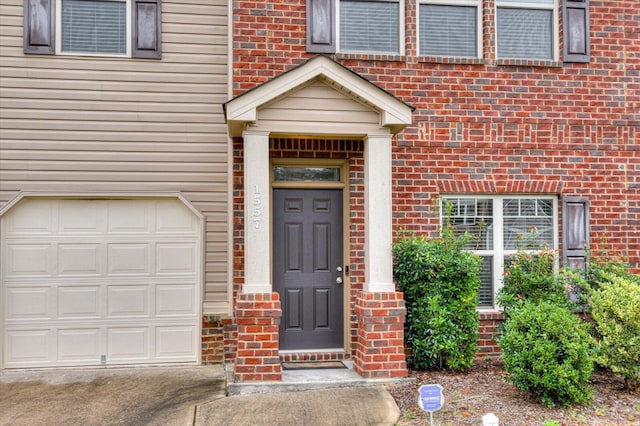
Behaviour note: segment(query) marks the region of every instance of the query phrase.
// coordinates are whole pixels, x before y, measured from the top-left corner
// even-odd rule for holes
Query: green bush
[[[481,265],[481,258],[463,250],[467,241],[465,237],[455,237],[452,230],[445,228],[440,238],[427,239],[421,236],[403,236],[393,246],[395,260],[394,277],[404,295],[407,306],[407,321],[405,325],[405,337],[413,353],[408,359],[410,366],[416,369],[441,369],[462,370],[472,366],[477,347],[479,318],[476,311],[478,292],[480,284],[479,274]]]
[[[525,242],[519,247],[517,252],[512,256],[510,261],[505,267],[505,272],[503,278],[503,287],[498,294],[497,301],[504,309],[507,317],[510,309],[527,300],[536,302],[545,301],[551,301],[557,305],[569,306],[569,302],[564,284],[555,273],[554,269],[557,258],[556,252],[535,244],[535,230],[531,234],[520,239]]]
[[[540,398],[541,402],[548,407],[559,405],[565,406],[577,403],[591,403],[593,393],[588,385],[593,369],[593,362],[591,357],[592,339],[588,332],[588,325],[584,323],[566,307],[557,305],[549,301],[534,302],[526,301],[515,306],[506,321],[499,341],[506,370],[509,374],[505,379],[513,383],[518,389],[530,392]]]
[[[613,275],[609,275],[607,279],[600,282],[599,287],[591,293],[590,300],[591,313],[596,325],[596,329],[600,337],[596,361],[624,378],[626,386],[632,390],[640,389],[640,283],[629,278]]]

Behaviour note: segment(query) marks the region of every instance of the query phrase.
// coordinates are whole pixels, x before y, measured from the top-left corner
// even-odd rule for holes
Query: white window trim
[[[460,58],[479,59],[483,58],[484,53],[483,50],[483,33],[482,29],[483,19],[483,15],[482,0],[419,0],[416,10],[416,22],[417,34],[416,41],[417,55],[424,57],[425,55],[420,55],[420,21],[419,17],[420,11],[420,5],[425,4],[452,6],[460,6],[477,7],[476,17],[477,16],[476,28],[477,34],[477,54],[475,58],[470,57],[446,56],[444,57]]]
[[[505,256],[514,255],[518,250],[503,250],[504,244],[503,234],[504,220],[502,202],[505,199],[539,199],[552,200],[553,206],[553,246],[551,249],[558,251],[559,247],[558,206],[558,196],[531,194],[527,195],[517,194],[503,194],[499,195],[487,194],[461,195],[457,194],[442,194],[441,201],[449,198],[462,199],[491,199],[493,204],[493,250],[468,250],[476,254],[487,256],[492,256],[493,284],[493,289],[494,303],[493,307],[484,306],[476,308],[478,312],[491,312],[502,311],[496,300],[498,292],[503,288],[504,262]],[[556,273],[559,267],[557,257],[554,266]],[[442,206],[440,206],[441,223],[442,225]]]
[[[396,55],[405,56],[405,0],[366,0],[370,2],[399,3],[399,21],[398,25],[399,33],[399,52],[393,52],[363,51],[342,51],[340,47],[340,6],[341,0],[336,0],[335,9],[336,10],[335,17],[335,31],[337,35],[336,40],[336,50],[338,53],[351,54],[386,55]]]
[[[560,35],[559,30],[559,7],[558,0],[555,0],[551,3],[529,2],[519,2],[496,0],[494,14],[496,26],[495,33],[495,55],[498,60],[507,60],[511,59],[526,60],[526,58],[500,58],[498,47],[497,20],[497,12],[498,8],[513,8],[530,9],[551,10],[553,14],[552,35],[552,45],[553,53],[550,61],[559,61],[559,39]],[[531,59],[539,61],[541,59]]]
[[[70,52],[62,51],[62,0],[56,0],[55,9],[55,47],[56,55],[73,56],[111,57],[121,58],[124,57],[131,57],[131,37],[132,23],[131,0],[100,0],[103,1],[111,1],[122,2],[126,4],[126,54],[95,53],[91,52]]]

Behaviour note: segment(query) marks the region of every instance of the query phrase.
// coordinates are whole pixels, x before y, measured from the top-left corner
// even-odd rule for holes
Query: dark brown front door
[[[280,349],[318,349],[343,347],[343,285],[337,281],[343,280],[342,265],[343,254],[342,249],[342,189],[273,189],[273,253],[274,265],[273,272],[274,288],[280,295],[283,313],[280,328]]]

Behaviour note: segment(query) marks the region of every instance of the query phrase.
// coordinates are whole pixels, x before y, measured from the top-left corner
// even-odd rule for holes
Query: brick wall
[[[414,123],[395,138],[393,154],[394,202],[394,225],[429,234],[436,231],[439,220],[433,201],[443,193],[545,193],[589,196],[591,203],[591,226],[592,246],[595,252],[614,251],[627,256],[640,274],[640,59],[639,27],[640,4],[635,0],[608,1],[591,0],[591,62],[586,64],[536,61],[500,61],[495,59],[494,1],[483,1],[483,60],[453,60],[418,57],[416,53],[416,0],[405,0],[405,56],[336,54],[331,57],[414,107]],[[305,0],[294,0],[286,2],[234,1],[233,86],[236,95],[277,76],[313,56],[305,52]]]
[[[591,246],[595,254],[610,252],[627,256],[635,272],[640,274],[640,42],[640,3],[636,0],[590,0],[591,62],[585,64],[537,61],[503,61],[495,59],[495,0],[483,0],[483,58],[470,60],[417,57],[416,0],[405,0],[405,56],[340,54],[329,56],[415,108],[413,123],[393,139],[393,217],[395,233],[401,228],[432,235],[437,232],[440,220],[436,201],[443,194],[534,194],[577,195],[590,197]],[[233,91],[236,96],[284,73],[315,55],[306,53],[306,0],[277,1],[234,1]],[[270,154],[275,157],[349,158],[350,220],[351,306],[356,307],[364,279],[364,200],[362,147],[335,141],[273,139]],[[242,141],[234,140],[234,296],[243,281]],[[478,357],[499,355],[495,338],[502,315],[494,312],[482,312]],[[353,358],[358,347],[358,316],[354,308],[350,312],[350,334]],[[227,355],[232,360],[233,346],[227,346]]]

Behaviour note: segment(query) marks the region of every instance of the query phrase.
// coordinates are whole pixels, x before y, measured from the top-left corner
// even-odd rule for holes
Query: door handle
[[[343,281],[342,277],[337,277],[336,279],[336,283],[339,285],[340,285],[344,282]]]

